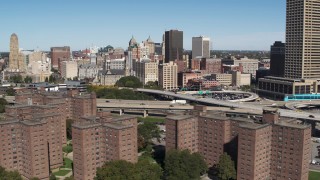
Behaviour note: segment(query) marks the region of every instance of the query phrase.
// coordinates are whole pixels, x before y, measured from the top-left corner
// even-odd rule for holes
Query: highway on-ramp
[[[232,102],[223,100],[219,100],[211,98],[201,98],[195,97],[191,95],[175,93],[175,92],[157,90],[147,89],[143,89],[137,88],[136,91],[145,93],[161,95],[174,97],[178,99],[187,100],[195,102],[197,102],[209,105],[218,106],[231,107],[244,109],[248,109],[259,112],[262,112],[265,106],[257,104],[252,104],[245,102]],[[291,110],[283,109],[278,109],[278,112],[279,110],[281,116],[289,117],[294,118],[299,118],[311,120],[320,122],[320,114],[315,113],[301,112],[296,112]],[[314,117],[309,117],[311,115]]]

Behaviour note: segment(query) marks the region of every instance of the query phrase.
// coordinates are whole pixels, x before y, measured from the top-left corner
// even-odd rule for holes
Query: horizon
[[[67,2],[60,0],[53,2],[39,2],[32,0],[25,2],[21,0],[15,0],[8,2],[3,2],[0,8],[0,16],[4,25],[0,31],[0,52],[9,52],[10,35],[15,32],[19,39],[19,48],[32,50],[36,49],[47,51],[56,46],[70,46],[72,51],[88,48],[94,46],[103,47],[110,45],[116,48],[120,47],[126,50],[130,39],[133,35],[138,42],[142,42],[150,36],[155,43],[161,43],[164,30],[177,29],[184,32],[184,49],[191,51],[192,37],[203,35],[210,38],[212,42],[212,50],[259,51],[269,51],[272,44],[276,41],[285,41],[285,0],[270,0],[266,2],[256,2],[256,0],[248,0],[239,2],[235,0],[224,2],[217,0],[208,1],[204,0],[186,2],[179,0],[172,2],[168,0],[161,2],[152,2],[145,0],[137,2],[126,2],[122,0],[115,2],[106,2],[99,0],[88,3],[83,0],[71,0]],[[11,10],[13,6],[15,10],[13,14]]]

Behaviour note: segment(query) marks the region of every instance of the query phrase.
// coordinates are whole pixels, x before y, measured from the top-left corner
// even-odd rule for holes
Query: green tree
[[[16,171],[6,171],[5,168],[4,168],[0,166],[0,180],[22,180],[22,178],[20,174]]]
[[[114,99],[134,100],[150,100],[154,99],[153,97],[146,95],[142,93],[133,91],[134,90],[123,88],[125,89],[111,88],[95,86],[87,86],[88,93],[89,92],[95,92],[97,96],[97,98]]]
[[[7,95],[10,96],[15,96],[15,89],[14,91],[13,87],[8,87],[6,91]]]
[[[30,76],[26,76],[24,79],[24,82],[27,83],[32,83],[32,78]]]
[[[124,87],[135,88],[139,88],[143,86],[143,85],[137,77],[133,76],[125,76],[127,77],[123,77],[118,80],[115,85],[119,87]]]
[[[4,98],[0,98],[0,113],[4,113],[5,111],[5,107],[8,103],[7,102]]]
[[[55,83],[57,80],[55,76],[51,75],[49,77],[49,83]]]
[[[223,180],[236,179],[236,174],[235,165],[231,158],[227,153],[224,153],[220,156],[219,161],[217,168],[218,173],[218,177]]]
[[[200,179],[200,176],[204,174],[207,170],[208,168],[205,162],[203,157],[200,154],[196,153],[191,154],[189,150],[185,150],[181,151],[177,150],[169,150],[167,154],[165,160],[165,173],[166,179],[170,180],[185,179]]]
[[[151,81],[148,81],[144,87],[144,88],[149,89],[163,90],[162,89],[158,84],[158,81],[153,81],[155,82]]]
[[[131,163],[123,160],[118,160],[120,161],[114,161],[108,162],[100,168],[97,169],[96,176],[95,180],[103,180],[107,179],[112,180],[122,180],[120,179],[132,180],[133,178],[134,168],[134,164]]]
[[[104,179],[113,180],[120,180],[124,179],[129,180],[150,180],[148,179],[156,180],[160,180],[160,179],[162,175],[162,170],[160,166],[158,164],[151,162],[147,159],[142,159],[144,160],[140,160],[135,164],[122,160],[108,162],[100,168],[97,169],[95,180],[106,180]]]
[[[138,125],[138,141],[141,141],[137,143],[139,144],[137,145],[141,145],[144,147],[139,147],[139,149],[144,148],[149,144],[151,144],[152,139],[155,138],[159,141],[160,141],[161,135],[160,137],[161,132],[159,127],[154,123],[150,122],[145,122],[143,123]]]
[[[56,176],[53,174],[51,174],[49,178],[49,180],[57,180]]]
[[[62,150],[63,148],[63,152],[67,153],[67,154],[72,152],[73,150],[73,146],[69,144],[68,145],[63,147]]]
[[[29,180],[41,180],[39,178],[35,177],[34,177]]]
[[[141,159],[143,160],[139,160],[139,161],[136,165],[135,163],[134,174],[135,178],[133,179],[140,180],[160,180],[162,175],[162,169],[157,163],[151,162],[147,159]]]
[[[22,83],[23,81],[23,79],[21,75],[19,74],[20,75],[15,75],[10,77],[10,81],[14,83]]]

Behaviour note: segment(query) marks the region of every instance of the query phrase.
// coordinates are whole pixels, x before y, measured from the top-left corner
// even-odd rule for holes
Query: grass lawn
[[[68,168],[72,169],[72,165],[71,165],[73,161],[68,158],[64,158],[64,166],[61,166],[61,168]]]
[[[309,174],[309,180],[319,180],[320,178],[320,172],[310,171]]]
[[[139,121],[144,122],[148,122],[161,123],[165,123],[165,118],[163,117],[153,117],[149,116],[145,118],[141,117],[138,117],[138,121],[141,122]]]
[[[61,170],[52,174],[56,175],[54,176],[64,176],[68,174],[68,173],[72,171],[70,170]]]

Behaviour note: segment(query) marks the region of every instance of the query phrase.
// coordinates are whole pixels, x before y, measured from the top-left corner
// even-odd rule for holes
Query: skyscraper
[[[16,71],[23,71],[25,70],[25,66],[24,59],[23,55],[19,53],[19,46],[17,34],[13,33],[10,38],[10,47],[9,64],[9,69]]]
[[[270,75],[279,77],[283,77],[284,76],[285,60],[285,43],[282,43],[281,41],[277,41],[271,46],[270,57]]]
[[[13,33],[10,38],[10,47],[9,64],[9,68],[12,69],[18,69],[18,63],[19,49],[18,38],[16,34],[14,33]]]
[[[286,42],[285,65],[285,77],[290,78],[320,78],[320,44],[319,40],[320,36],[319,32],[320,28],[320,23],[318,22],[320,18],[320,14],[318,13],[320,10],[320,0],[287,0],[286,32]]]
[[[181,60],[182,60],[183,54],[183,31],[174,30],[170,30],[165,32],[165,63],[169,63],[170,61]]]
[[[198,37],[193,37],[192,40],[192,59],[194,59],[196,57],[210,58],[210,38],[206,37],[200,36]]]

